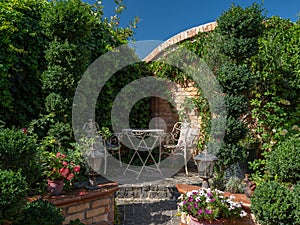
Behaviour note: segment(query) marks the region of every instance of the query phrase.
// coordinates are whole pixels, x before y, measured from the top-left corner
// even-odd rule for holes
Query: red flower
[[[78,165],[77,164],[74,168],[74,172],[78,173],[80,170],[80,166]]]
[[[64,160],[62,164],[65,166],[68,166],[68,163],[65,161]]]
[[[23,134],[27,134],[28,133],[28,129],[26,128],[22,128],[22,132]]]
[[[73,174],[75,173],[69,173],[69,175],[65,178],[68,180],[69,180],[73,179],[75,175]]]
[[[63,177],[67,177],[69,175],[70,171],[68,168],[61,168],[63,169],[61,173],[61,174]]]

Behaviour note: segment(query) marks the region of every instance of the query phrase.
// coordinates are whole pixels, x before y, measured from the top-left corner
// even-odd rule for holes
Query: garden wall
[[[63,214],[65,218],[64,224],[68,224],[72,220],[80,219],[80,221],[86,225],[99,225],[114,224],[114,193],[118,190],[118,186],[114,186],[107,188],[103,188],[92,191],[85,191],[74,193],[68,196],[55,197],[47,199],[51,202],[56,206],[62,209]]]
[[[197,90],[194,86],[192,82],[184,86],[177,84],[174,86],[169,88],[171,92],[175,103],[175,107],[171,107],[169,102],[165,100],[156,97],[152,98],[151,107],[153,114],[153,116],[162,118],[166,123],[168,131],[170,131],[175,123],[179,121],[179,116],[178,112],[183,111],[182,105],[186,97],[190,98],[197,96]],[[199,33],[202,32],[206,32],[214,30],[218,24],[216,22],[212,22],[206,24],[191,28],[180,33],[170,38],[164,42],[156,48],[149,54],[145,57],[144,61],[148,62],[162,57],[166,49],[172,48],[177,44],[187,39],[191,39]],[[198,118],[196,110],[188,113],[190,120],[194,122],[200,122],[202,118]],[[156,126],[159,127],[159,125]]]

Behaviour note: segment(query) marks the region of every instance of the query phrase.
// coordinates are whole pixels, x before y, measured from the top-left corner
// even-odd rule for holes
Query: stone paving
[[[175,185],[178,183],[183,183],[197,185],[201,185],[201,180],[198,176],[196,171],[192,169],[187,176],[183,171],[170,178],[165,178],[165,179],[152,182],[146,182],[138,184],[120,185],[120,189],[117,193],[116,200],[118,206],[120,223],[122,225],[153,225],[157,224],[164,225],[180,225],[180,218],[177,213],[177,200],[180,194],[179,194]]]

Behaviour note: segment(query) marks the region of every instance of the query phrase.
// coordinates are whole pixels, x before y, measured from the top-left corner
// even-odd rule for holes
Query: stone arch
[[[192,83],[190,83],[185,86],[178,84],[176,86],[170,87],[170,90],[174,99],[176,105],[176,109],[171,108],[170,104],[165,100],[156,97],[152,98],[151,103],[151,107],[154,117],[159,117],[164,119],[166,123],[168,131],[170,131],[175,123],[179,120],[179,116],[178,112],[182,110],[182,105],[185,99],[197,96],[197,90]],[[218,24],[216,22],[212,22],[206,24],[194,27],[181,32],[170,38],[157,47],[144,58],[144,61],[149,62],[158,58],[162,56],[165,50],[172,48],[176,44],[188,39],[191,39],[201,32],[206,32],[214,30]],[[199,122],[202,120],[198,116],[196,110],[188,114],[190,120],[194,122]]]

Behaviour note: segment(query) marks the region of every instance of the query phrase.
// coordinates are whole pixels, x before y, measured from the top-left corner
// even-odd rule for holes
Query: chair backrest
[[[181,126],[180,135],[178,141],[178,145],[188,147],[188,148],[193,147],[196,143],[199,131],[197,124],[185,122],[182,122]]]
[[[120,139],[120,135],[118,134],[112,134],[110,137],[105,139],[105,144],[107,149],[112,150],[118,150],[121,146]]]

